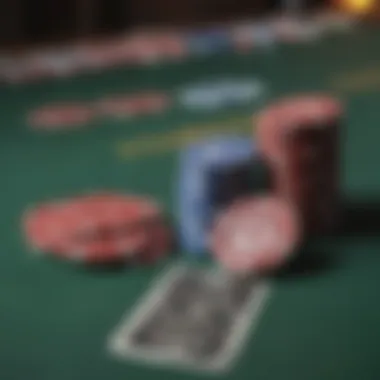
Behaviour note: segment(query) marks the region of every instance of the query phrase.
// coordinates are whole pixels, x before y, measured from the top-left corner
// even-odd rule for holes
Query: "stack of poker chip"
[[[335,98],[323,95],[308,95],[291,98],[280,101],[264,110],[259,118],[257,126],[257,136],[260,142],[260,148],[274,175],[275,189],[276,193],[295,205],[300,215],[306,234],[318,234],[332,232],[339,220],[339,134],[342,122],[342,107],[339,101]]]
[[[177,230],[182,250],[187,256],[199,258],[211,253],[213,258],[229,272],[241,274],[261,274],[273,271],[283,266],[295,256],[301,243],[310,235],[327,233],[333,230],[339,220],[339,138],[343,115],[342,106],[337,99],[324,95],[304,95],[281,100],[263,110],[256,122],[255,137],[229,134],[209,137],[186,146],[179,156],[179,176],[176,183],[178,221]],[[173,249],[173,233],[166,221],[162,208],[152,199],[137,195],[103,192],[84,195],[69,199],[37,205],[25,213],[23,221],[26,239],[36,252],[60,258],[91,264],[122,263],[156,263]]]
[[[164,257],[171,249],[171,232],[160,206],[153,200],[139,196],[109,193],[104,192],[84,195],[71,199],[50,202],[35,206],[26,212],[23,219],[24,231],[28,243],[36,253],[49,255],[58,258],[89,264],[142,263],[153,263]]]

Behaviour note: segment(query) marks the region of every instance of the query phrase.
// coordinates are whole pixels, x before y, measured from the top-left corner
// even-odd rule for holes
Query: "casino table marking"
[[[340,72],[334,77],[330,80],[330,87],[335,91],[342,93],[359,93],[371,91],[377,91],[380,85],[380,68],[377,66],[370,66],[372,67],[363,68],[355,70],[343,72]]]
[[[247,134],[251,132],[253,120],[252,115],[235,117],[220,121],[214,121],[207,123],[186,125],[180,126],[176,130],[172,130],[159,133],[155,133],[142,135],[134,139],[116,143],[116,155],[123,160],[132,159],[143,158],[169,152],[174,151],[188,144],[213,135],[223,133],[238,133]]]
[[[158,133],[154,133],[141,135],[133,139],[129,139],[124,141],[118,141],[111,147],[118,158],[124,160],[128,160],[147,157],[172,152],[188,144],[196,141],[202,138],[208,137],[214,134],[225,133],[241,133],[243,134],[252,133],[257,118],[257,114],[250,115],[235,116],[219,122],[216,120],[204,123],[179,125],[177,129]],[[359,80],[355,80],[354,85],[345,85],[345,80],[349,84],[350,76],[350,72],[345,75],[334,79],[329,79],[324,87],[333,92],[338,92],[341,96],[351,91],[351,87],[355,90],[362,85]],[[380,80],[380,69],[370,71],[376,76],[375,82],[368,78],[368,74],[365,70],[361,75],[366,77],[367,86],[375,86]]]

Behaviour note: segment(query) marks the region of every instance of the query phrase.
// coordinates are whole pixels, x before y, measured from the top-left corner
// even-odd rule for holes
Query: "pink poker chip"
[[[263,273],[279,268],[293,255],[300,240],[301,234],[300,226],[297,215],[290,204],[279,198],[268,196],[261,196],[241,200],[231,206],[217,218],[213,227],[210,238],[210,248],[217,261],[229,271],[239,273]]]
[[[95,117],[94,111],[88,104],[72,103],[71,104],[65,103],[61,104],[57,104],[47,105],[32,111],[28,117],[28,121],[32,127],[32,128],[42,130],[59,130],[79,128],[87,125]]]
[[[279,163],[283,158],[283,148],[284,150],[283,138],[289,131],[293,131],[299,128],[317,127],[324,128],[332,122],[341,118],[343,111],[341,103],[336,98],[325,95],[312,94],[284,99],[274,104],[263,111],[259,116],[257,123],[257,132],[258,144],[264,156],[272,162]]]
[[[70,259],[87,262],[100,262],[113,261],[117,258],[129,257],[145,247],[151,236],[145,231],[144,224],[151,220],[161,220],[161,209],[158,204],[151,199],[129,194],[117,194],[104,192],[91,194],[57,202],[51,202],[37,206],[25,213],[23,220],[23,225],[26,238],[29,244],[38,252],[45,252]]]

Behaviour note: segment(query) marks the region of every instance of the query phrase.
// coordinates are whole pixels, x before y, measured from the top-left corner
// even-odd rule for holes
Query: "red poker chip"
[[[254,197],[239,201],[223,212],[216,220],[210,236],[210,248],[217,260],[228,270],[239,273],[261,273],[276,269],[282,265],[292,256],[300,239],[301,233],[297,215],[289,203],[279,198],[262,196],[264,197]]]
[[[80,197],[70,200],[49,203],[36,207],[25,214],[23,222],[26,237],[29,243],[38,252],[56,252],[60,255],[66,254],[71,257],[71,254],[84,260],[90,260],[102,251],[126,254],[138,249],[145,244],[145,235],[139,225],[152,218],[159,218],[162,209],[152,200],[134,195],[122,195],[106,193],[98,193]]]
[[[72,201],[70,206],[74,209],[74,213],[79,213],[86,214],[92,221],[92,225],[91,229],[87,229],[82,231],[93,232],[126,226],[134,225],[145,220],[158,217],[162,211],[158,204],[154,201],[148,198],[141,197],[134,195],[124,195],[105,193],[98,193],[76,198]]]
[[[70,129],[84,126],[90,122],[94,116],[94,112],[92,108],[87,105],[74,103],[76,104],[59,104],[44,106],[32,112],[28,117],[28,121],[31,126],[36,129],[53,130],[66,129]]]
[[[130,261],[139,251],[145,243],[145,235],[141,232],[134,231],[134,233],[125,233],[117,235],[110,234],[107,236],[96,235],[91,237],[81,238],[75,237],[70,239],[62,240],[59,245],[56,245],[50,253],[57,257],[68,259],[70,260],[94,264],[98,264],[123,261],[124,262]]]
[[[283,138],[288,132],[296,130],[298,128],[319,127],[323,128],[329,125],[331,121],[338,120],[342,114],[342,106],[338,100],[332,97],[321,95],[309,95],[305,96],[300,96],[283,100],[275,104],[263,111],[259,117],[257,124],[257,134],[260,147],[266,157],[277,163],[282,161]]]

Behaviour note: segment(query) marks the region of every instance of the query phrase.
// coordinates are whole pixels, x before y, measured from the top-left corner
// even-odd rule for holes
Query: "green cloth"
[[[48,102],[67,100],[95,100],[106,94],[156,88],[170,91],[173,95],[186,84],[222,76],[254,76],[268,84],[270,99],[301,91],[332,91],[344,99],[348,108],[342,143],[342,183],[345,196],[355,202],[374,202],[366,208],[352,203],[354,221],[362,230],[379,225],[380,205],[380,177],[379,172],[380,104],[380,33],[376,30],[362,30],[356,33],[333,37],[309,45],[285,46],[273,52],[254,52],[250,55],[230,55],[143,69],[117,70],[97,76],[87,76],[1,90],[0,135],[0,165],[2,176],[0,226],[0,378],[6,380],[61,380],[150,379],[158,375],[168,380],[206,378],[200,374],[162,369],[129,362],[120,362],[108,356],[105,349],[106,338],[125,312],[133,306],[164,265],[116,272],[91,271],[31,254],[23,239],[20,223],[24,208],[37,202],[103,188],[143,193],[157,197],[173,213],[175,192],[172,179],[176,171],[178,146],[192,138],[191,126],[210,123],[223,129],[249,130],[247,117],[258,109],[245,109],[221,112],[217,115],[203,115],[186,111],[177,106],[165,115],[132,121],[99,120],[86,129],[62,133],[36,133],[26,127],[25,119],[26,111]],[[233,370],[224,379],[355,380],[378,380],[380,376],[380,301],[380,233],[362,233],[355,227],[349,235],[312,242],[304,250],[305,257],[325,256],[326,265],[305,275],[299,273],[274,279],[274,291],[256,331]],[[130,141],[145,147],[143,154],[133,153]]]

